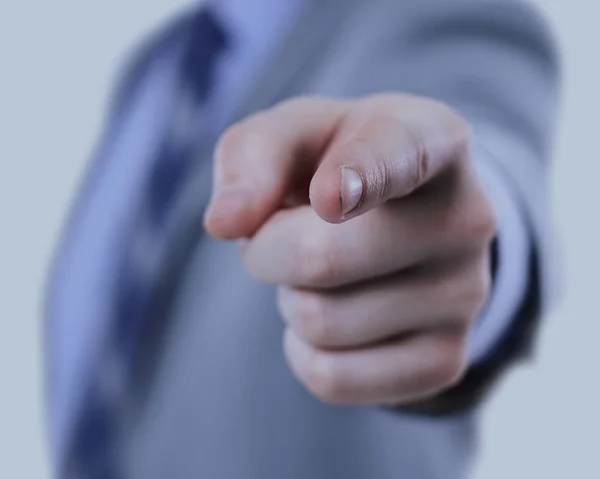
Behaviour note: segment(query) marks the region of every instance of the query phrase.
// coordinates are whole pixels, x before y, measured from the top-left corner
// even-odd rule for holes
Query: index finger
[[[272,214],[282,206],[287,195],[297,186],[301,176],[308,174],[304,186],[306,191],[322,151],[326,147],[347,107],[347,103],[314,98],[298,98],[254,115],[230,128],[221,138],[215,152],[213,190],[211,201],[205,216],[205,227],[210,234],[221,239],[232,239],[252,236]]]

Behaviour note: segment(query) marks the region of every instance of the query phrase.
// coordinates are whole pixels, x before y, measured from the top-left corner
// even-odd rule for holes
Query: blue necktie
[[[106,343],[90,383],[61,475],[65,479],[118,479],[119,447],[120,433],[124,423],[133,412],[137,364],[143,364],[145,339],[159,334],[162,319],[154,313],[155,301],[165,286],[161,281],[160,268],[151,266],[164,262],[171,238],[169,216],[193,167],[197,135],[189,117],[181,112],[197,112],[209,94],[213,77],[213,66],[218,55],[225,47],[227,38],[209,9],[200,9],[186,26],[186,40],[179,62],[179,83],[175,93],[171,118],[155,158],[151,159],[139,207],[124,245],[115,294],[115,309]],[[144,244],[153,246],[144,250]],[[157,51],[156,57],[165,52]]]

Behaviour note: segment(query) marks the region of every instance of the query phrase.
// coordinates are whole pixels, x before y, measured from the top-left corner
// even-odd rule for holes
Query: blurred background
[[[105,0],[101,2],[20,0],[0,2],[0,269],[0,478],[48,478],[49,472],[44,430],[40,300],[49,260],[67,208],[99,132],[110,87],[122,55],[145,32],[188,1],[184,0]],[[600,162],[598,158],[598,128],[600,69],[595,63],[600,37],[598,25],[599,4],[591,0],[538,0],[554,28],[562,49],[565,83],[553,174],[553,212],[563,248],[565,293],[543,329],[538,344],[537,362],[517,368],[502,384],[487,408],[481,440],[482,452],[473,478],[480,479],[561,477],[600,478],[600,373],[600,317],[599,313],[600,231]]]

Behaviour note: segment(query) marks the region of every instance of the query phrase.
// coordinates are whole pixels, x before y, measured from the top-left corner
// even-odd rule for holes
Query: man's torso
[[[127,477],[148,479],[165,477],[266,478],[292,477],[329,478],[454,478],[462,477],[473,451],[474,417],[470,414],[430,420],[377,408],[330,407],[311,397],[290,373],[282,353],[282,322],[276,309],[274,288],[254,281],[244,271],[235,245],[219,243],[200,233],[180,276],[169,314],[169,323],[148,395],[144,397],[142,413],[132,426],[125,451]],[[418,91],[425,86],[422,74],[402,67],[404,36],[410,35],[408,9],[381,2],[351,6],[341,13],[332,1],[306,8],[291,35],[274,57],[236,114],[241,117],[292,96],[306,94],[351,97],[389,89]],[[210,155],[213,143],[206,141],[197,189],[210,189]]]

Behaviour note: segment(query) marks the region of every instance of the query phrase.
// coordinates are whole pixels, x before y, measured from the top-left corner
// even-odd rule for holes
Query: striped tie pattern
[[[151,159],[142,198],[123,249],[115,296],[115,309],[106,343],[90,381],[61,476],[65,479],[119,479],[119,433],[132,411],[132,397],[135,392],[135,364],[144,361],[144,339],[160,333],[160,319],[152,314],[153,298],[159,296],[162,287],[159,266],[170,246],[169,219],[180,192],[193,167],[195,140],[198,133],[194,115],[205,101],[210,91],[215,61],[226,45],[226,36],[209,9],[200,9],[187,26],[185,46],[180,61],[179,80],[169,123],[155,158]]]

